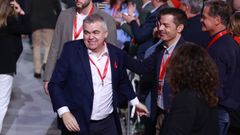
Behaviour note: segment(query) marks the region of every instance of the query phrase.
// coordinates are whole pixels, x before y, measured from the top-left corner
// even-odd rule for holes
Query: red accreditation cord
[[[214,36],[212,40],[210,42],[207,47],[208,50],[212,45],[214,43],[220,38],[225,35],[229,33],[227,32],[229,31],[225,30],[221,32]]]
[[[161,95],[162,93],[164,81],[164,78],[168,64],[171,57],[171,53],[167,58],[164,64],[164,55],[163,55],[161,63],[159,76],[158,85],[158,95]],[[165,51],[166,51],[165,49],[164,53],[165,55]]]
[[[99,75],[102,82],[102,87],[104,84],[104,78],[105,78],[107,74],[109,61],[109,57],[107,57],[107,59],[104,69],[103,74],[102,75],[99,69],[92,59],[91,59],[90,55],[89,58],[90,62],[94,65],[98,72],[98,76]]]
[[[74,40],[76,40],[83,30],[83,23],[77,31],[77,16],[75,16],[74,19],[74,23],[73,27],[74,31]],[[94,6],[93,4],[88,14],[86,15],[88,16],[92,14],[93,12]]]
[[[236,36],[233,36],[233,38],[238,44],[239,46],[240,44],[240,37]]]

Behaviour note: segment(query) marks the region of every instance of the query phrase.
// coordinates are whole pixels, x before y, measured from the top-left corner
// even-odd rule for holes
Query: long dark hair
[[[167,72],[166,76],[169,84],[172,89],[172,95],[176,94],[182,90],[187,88],[188,89],[196,91],[200,97],[202,97],[207,103],[210,107],[216,106],[218,101],[218,99],[216,95],[216,91],[218,87],[218,75],[217,68],[211,57],[209,55],[206,50],[190,42],[186,42],[181,46],[177,48],[176,49],[173,54],[169,63]]]

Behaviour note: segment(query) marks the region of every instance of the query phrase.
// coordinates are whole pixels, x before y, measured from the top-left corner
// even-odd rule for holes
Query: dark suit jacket
[[[153,76],[157,78],[148,79],[154,83],[155,85],[155,89],[151,91],[151,112],[150,116],[153,121],[155,120],[157,113],[157,95],[158,97],[157,90],[159,74],[160,71],[159,71],[164,51],[162,45],[159,45],[156,49],[154,53],[146,59],[141,62],[133,59],[129,57],[127,58],[125,58],[127,63],[127,68],[136,73],[140,74],[147,73],[152,74],[156,74]],[[170,106],[170,96],[169,98],[170,88],[166,81],[164,82],[163,95],[164,107],[167,108],[171,107]],[[180,38],[176,46],[177,47],[181,45],[185,42],[183,38]],[[150,93],[148,92],[150,91],[146,91],[146,94]],[[176,48],[173,50],[174,51]],[[148,88],[147,90],[149,90]]]
[[[183,38],[187,41],[195,43],[198,45],[202,46],[202,47],[206,48],[208,43],[210,42],[210,36],[207,32],[203,32],[201,28],[202,28],[202,25],[200,21],[201,17],[201,15],[197,15],[197,16],[190,18],[187,20],[187,24],[184,29],[182,33]]]
[[[220,100],[219,104],[227,108],[236,109],[240,107],[240,78],[240,50],[238,45],[228,33],[220,38],[215,42],[212,45],[208,50],[209,54],[211,55],[215,62],[218,68],[219,75],[220,81],[220,87],[218,91],[218,95]]]
[[[1,62],[0,70],[0,74],[4,74],[15,73],[16,71],[16,65],[18,58],[19,58],[23,48],[22,45],[21,34],[25,34],[30,33],[30,29],[28,26],[28,17],[26,16],[20,16],[17,18],[12,16],[7,18],[7,26],[1,27],[0,30],[0,64]]]
[[[67,42],[64,47],[63,51],[57,63],[53,74],[49,84],[49,88],[50,96],[52,101],[54,112],[58,109],[63,106],[68,106],[70,110],[76,118],[80,126],[81,130],[79,135],[89,135],[89,126],[92,109],[94,93],[90,66],[87,49],[82,39],[75,41]],[[121,133],[120,121],[118,117],[117,110],[118,94],[125,95],[129,101],[130,100],[136,97],[131,84],[126,73],[126,70],[121,50],[117,48],[112,45],[108,44],[107,46],[108,48],[111,66],[112,77],[113,99],[113,104],[115,120],[119,131],[117,132]],[[64,128],[64,126],[60,124],[60,128]]]
[[[169,5],[165,4],[161,6],[147,17],[145,23],[139,26],[136,21],[133,21],[130,23],[132,32],[134,36],[135,42],[136,40],[137,45],[139,45],[138,52],[138,56],[140,59],[144,57],[144,54],[147,49],[155,43],[154,40],[152,33],[153,33],[153,30],[156,25],[157,17],[160,11],[165,8],[168,8],[168,6]]]
[[[204,99],[198,95],[196,91],[188,89],[183,89],[185,90],[180,91],[174,98],[172,102],[172,108],[171,106],[170,111],[166,116],[163,124],[163,128],[160,131],[160,135],[218,135],[218,126],[217,113],[216,108],[211,108],[209,107]]]

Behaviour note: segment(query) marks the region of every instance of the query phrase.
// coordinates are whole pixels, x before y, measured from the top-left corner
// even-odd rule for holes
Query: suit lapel
[[[87,50],[87,49],[83,41],[83,40],[78,41],[81,43],[78,44],[79,48],[79,53],[80,57],[79,57],[81,60],[83,67],[82,69],[85,70],[86,75],[87,79],[90,84],[90,85],[92,88],[93,90],[93,86],[92,77],[90,64],[88,56],[89,56]]]
[[[110,61],[111,67],[112,81],[112,83],[113,89],[115,85],[117,80],[116,81],[117,76],[118,66],[117,56],[115,52],[114,51],[111,46],[107,45],[108,50],[109,54]]]

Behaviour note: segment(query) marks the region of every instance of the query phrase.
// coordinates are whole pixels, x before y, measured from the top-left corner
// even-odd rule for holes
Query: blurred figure
[[[60,2],[59,0],[28,0],[27,2],[26,0],[27,6],[27,12],[29,13],[30,17],[30,23],[32,31],[32,37],[33,53],[34,73],[34,77],[38,79],[42,78],[41,77],[41,71],[45,69],[45,65],[46,63],[49,51],[52,40],[54,30],[57,19],[58,16],[61,11],[61,7]],[[41,48],[44,47],[44,55],[42,60],[41,53]]]
[[[207,32],[211,35],[211,40],[208,45],[207,48],[210,55],[214,60],[217,66],[219,71],[220,85],[218,92],[219,102],[218,109],[219,123],[220,131],[220,135],[226,135],[227,133],[230,122],[229,110],[237,110],[240,106],[240,90],[239,92],[240,84],[240,57],[240,52],[239,45],[234,41],[232,37],[227,30],[227,26],[229,22],[229,18],[232,14],[230,6],[224,1],[208,1],[204,3],[205,6],[203,10],[201,22],[202,22],[202,30]]]
[[[16,65],[18,58],[19,58],[23,48],[21,38],[21,34],[25,33],[26,34],[30,32],[27,22],[27,18],[25,15],[25,13],[20,6],[15,0],[0,0],[0,54],[0,64],[1,62],[0,71],[0,133],[1,133],[3,121],[8,108],[8,105],[10,101],[10,98],[12,90],[13,77],[16,73]]]
[[[145,22],[143,24],[139,24],[137,18],[134,16],[130,14],[125,15],[124,13],[123,16],[123,17],[126,22],[130,25],[132,31],[135,44],[136,45],[138,46],[137,51],[137,55],[139,59],[143,59],[144,57],[145,51],[155,43],[156,41],[153,36],[152,34],[155,27],[156,26],[157,18],[158,15],[161,10],[169,7],[167,3],[167,0],[151,0],[152,5],[154,8],[146,18]]]
[[[125,43],[130,41],[130,37],[127,33],[122,30],[120,26],[120,22],[123,20],[122,15],[123,14],[128,14],[128,12],[130,12],[128,9],[129,4],[132,4],[128,1],[130,0],[110,0],[110,5],[105,6],[105,7],[104,11],[113,17],[116,23],[115,22],[117,29],[117,39],[122,48],[124,47]],[[138,14],[135,9],[135,12],[132,13],[133,16],[138,16]]]
[[[216,107],[218,102],[218,98],[216,94],[216,91],[218,87],[218,77],[217,68],[214,62],[205,49],[200,47],[193,43],[189,42],[185,42],[182,46],[178,47],[173,54],[168,66],[166,77],[169,84],[171,88],[171,94],[173,97],[172,105],[168,114],[166,115],[160,135],[218,135],[218,129],[217,112]]]

